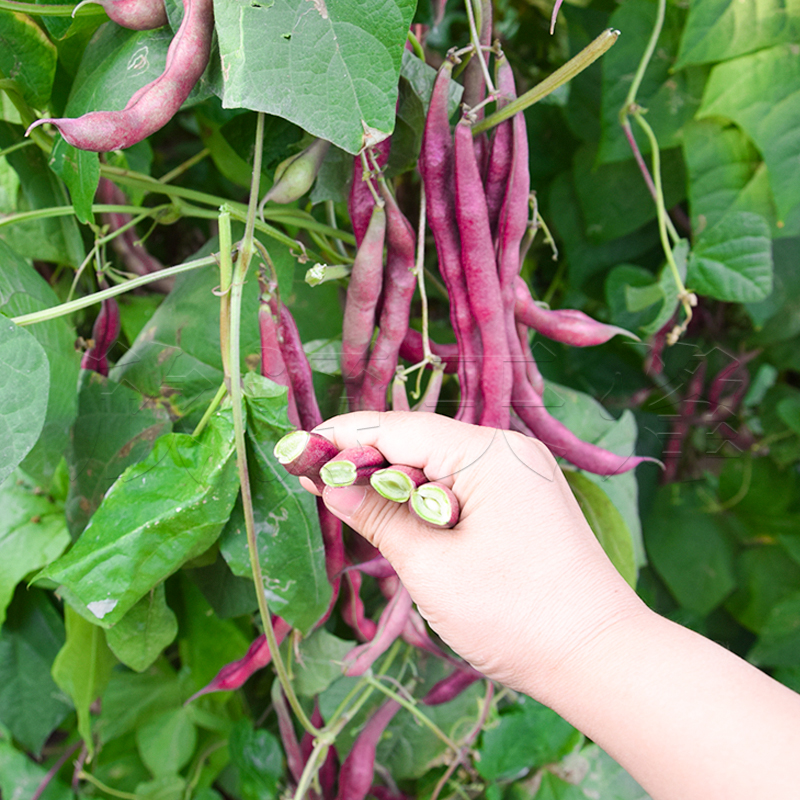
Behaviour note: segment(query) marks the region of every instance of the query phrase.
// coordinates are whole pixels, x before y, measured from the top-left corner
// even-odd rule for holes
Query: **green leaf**
[[[727,214],[713,227],[703,232],[690,253],[686,283],[698,293],[729,302],[754,302],[765,299],[772,290],[772,274],[773,268],[769,227],[763,217],[749,212],[733,211]]]
[[[257,608],[257,601],[252,574],[242,578],[234,575],[223,558],[218,556],[212,564],[196,568],[185,568],[185,572],[198,587],[216,615],[221,619],[228,619],[253,613]]]
[[[0,319],[0,368],[4,377],[0,392],[0,484],[15,469],[36,443],[45,422],[50,378],[48,361],[44,350],[30,332],[5,319]]]
[[[186,779],[179,775],[171,774],[158,777],[151,781],[144,782],[137,785],[134,793],[136,797],[142,800],[181,800],[185,796],[186,786]]]
[[[157,398],[168,397],[172,411],[177,416],[188,415],[190,422],[198,422],[223,380],[219,332],[219,297],[213,292],[220,282],[217,268],[209,267],[179,276],[173,289],[161,304],[128,351],[110,372],[112,380],[129,386],[147,397]],[[260,355],[258,325],[244,326],[241,344],[242,366],[246,367],[247,359]],[[256,280],[248,280],[245,285],[242,312],[243,319],[256,319],[258,310],[258,284]],[[212,241],[194,258],[210,253],[218,244]]]
[[[348,0],[334,4],[321,1],[309,6],[306,0],[279,0],[266,4],[253,4],[245,0],[215,4],[215,25],[218,34],[224,87],[223,104],[226,108],[243,107],[290,119],[313,135],[323,138],[354,154],[361,150],[367,136],[381,138],[391,133],[394,124],[398,77],[405,40],[415,7],[413,0]]]
[[[33,761],[14,747],[12,743],[0,731],[0,793],[3,797],[12,798],[16,800],[31,800],[47,776],[47,770]],[[70,789],[56,777],[48,783],[43,793],[39,796],[39,800],[73,800],[74,796]]]
[[[479,750],[480,758],[476,765],[480,775],[487,780],[500,780],[518,777],[547,764],[558,760],[576,747],[582,739],[582,734],[555,712],[530,698],[520,695],[517,702],[510,711],[502,714],[498,725],[484,732]]]
[[[74,347],[75,332],[62,317],[30,326],[28,330],[45,351],[49,365],[49,388],[47,398],[47,413],[42,431],[37,442],[21,463],[23,470],[44,486],[49,481],[61,459],[68,442],[69,428],[75,416],[77,403],[75,390],[79,369],[79,357]],[[0,312],[11,317],[49,308],[59,303],[57,296],[31,265],[21,258],[0,241]]]
[[[667,4],[664,25],[655,51],[646,70],[636,98],[638,105],[647,109],[647,121],[656,135],[661,151],[681,145],[681,127],[693,117],[700,103],[707,70],[702,67],[693,67],[675,73],[674,68],[680,35],[686,12],[681,6]],[[656,18],[657,0],[641,0],[635,3],[621,3],[606,25],[624,32],[617,43],[602,59],[602,134],[598,161],[603,162],[625,160],[631,157],[632,153],[619,121],[619,113],[626,99],[632,77],[650,38]],[[650,151],[649,141],[641,132],[635,122],[630,120],[640,149],[644,154]]]
[[[766,622],[773,607],[793,593],[800,591],[800,567],[782,548],[774,546],[766,546],[755,549],[744,550],[737,558],[737,570],[740,576],[740,587],[726,602],[725,607],[740,624],[752,631],[758,633]]]
[[[68,188],[77,219],[86,224],[95,222],[92,207],[100,176],[100,165],[97,153],[78,149],[68,144],[63,138],[59,137],[56,142],[51,153],[49,163],[54,172],[62,179]]]
[[[581,756],[589,762],[589,772],[579,786],[586,798],[602,798],[602,800],[650,800],[649,796],[639,785],[621,766],[596,744],[590,744],[581,750]]]
[[[88,622],[67,605],[65,612],[66,642],[56,657],[52,667],[52,676],[55,682],[73,701],[78,715],[78,732],[85,742],[90,758],[95,748],[92,733],[91,705],[101,696],[107,685],[116,660],[106,645],[104,633],[99,627]]]
[[[39,26],[26,14],[0,10],[0,73],[4,78],[15,81],[23,98],[28,105],[40,108],[45,106],[49,100],[55,74],[57,55],[56,49]]]
[[[253,730],[250,720],[241,719],[232,727],[228,743],[231,762],[238,770],[239,775],[240,793],[241,800],[269,800],[277,795],[278,782],[283,774],[283,754],[277,739],[265,729]]]
[[[344,656],[355,646],[355,642],[341,639],[321,628],[300,643],[293,685],[300,696],[314,697],[325,690],[336,680],[341,679],[342,671],[341,664],[344,660]]]
[[[44,591],[36,589],[21,589],[8,610],[8,615],[0,633],[0,722],[8,727],[14,738],[28,750],[38,755],[50,734],[63,720],[72,709],[71,701],[55,684],[51,675],[52,664],[65,639],[64,624]]]
[[[795,45],[781,45],[719,64],[712,69],[698,117],[722,116],[733,121],[743,129],[754,142],[763,156],[769,172],[769,178],[780,218],[784,220],[800,202],[800,186],[795,178],[795,166],[800,145],[800,53]]]
[[[107,631],[106,638],[109,647],[119,660],[127,666],[139,672],[148,668],[158,657],[166,646],[173,641],[178,631],[177,617],[166,604],[164,585],[162,582],[152,592],[144,597],[115,625]]]
[[[784,666],[795,667],[800,659],[800,592],[796,592],[773,608],[761,629],[760,636],[747,656],[748,660],[757,665],[777,667]]]
[[[271,609],[303,632],[308,632],[327,609],[330,601],[331,589],[326,573],[324,552],[315,499],[277,463],[272,451],[276,441],[292,429],[286,416],[286,389],[249,372],[244,380],[248,419],[247,441],[250,452],[249,466],[259,557],[264,575],[264,587]],[[220,541],[220,551],[235,575],[250,576],[251,572],[242,507],[238,502]]]
[[[637,577],[637,571],[631,534],[620,513],[602,489],[582,474],[577,472],[567,472],[565,475],[592,530],[611,561],[630,586],[635,588]]]
[[[585,800],[586,796],[579,787],[548,771],[544,771],[541,777],[541,781],[536,796],[536,800]]]
[[[694,494],[677,484],[660,489],[651,512],[644,525],[644,535],[650,562],[665,582],[676,599],[683,607],[702,615],[709,613],[721,603],[736,586],[731,543],[721,525],[720,516],[705,512]]]
[[[105,628],[115,624],[151,589],[182,566],[186,561],[201,554],[213,544],[229,517],[238,489],[235,473],[233,426],[228,414],[215,413],[200,437],[195,439],[187,434],[169,434],[161,437],[145,461],[127,469],[109,490],[102,504],[74,547],[40,574],[58,583],[66,600],[88,620]]]
[[[586,234],[590,241],[598,243],[607,242],[634,232],[648,222],[656,218],[656,206],[648,190],[637,165],[629,153],[617,162],[595,165],[596,147],[585,145],[576,152],[573,163],[574,183],[585,222]],[[685,171],[680,150],[673,148],[662,152],[662,176],[666,207],[670,208],[684,200],[686,190]]]
[[[162,659],[144,672],[115,671],[103,696],[101,715],[96,726],[97,733],[101,742],[107,743],[132,732],[154,717],[168,709],[180,707],[183,698],[176,674],[166,660]]]
[[[776,407],[777,412],[780,417],[793,432],[800,435],[800,397],[786,397],[779,401]]]
[[[723,61],[783,42],[796,41],[800,34],[800,3],[794,0],[705,0],[699,3],[691,3],[681,42],[676,70],[688,65]]]
[[[16,586],[26,576],[44,567],[59,556],[71,542],[65,523],[62,508],[25,478],[12,475],[0,487],[0,625],[5,618],[5,610],[12,598]]]
[[[684,146],[683,150],[689,177],[688,185],[693,232],[699,236],[719,222],[729,211],[745,211],[759,214],[768,221],[773,236],[790,234],[789,229],[777,227],[777,214],[768,179],[767,170],[753,144],[739,128],[726,124],[717,118],[690,122],[683,128]]]
[[[190,718],[186,708],[182,707],[161,713],[137,729],[136,737],[138,750],[142,760],[155,777],[178,773],[190,760],[194,752],[197,741],[197,730]]]
[[[5,243],[22,256],[29,258],[57,263],[65,263],[78,268],[85,258],[85,250],[77,221],[71,215],[19,222],[0,228],[0,244]],[[39,147],[26,147],[6,155],[6,159],[20,178],[20,200],[15,210],[20,212],[69,205],[69,200],[63,184],[47,165],[45,156]],[[12,146],[24,140],[24,128],[0,120],[0,149]]]
[[[788,340],[800,333],[800,271],[796,267],[800,254],[800,237],[773,241],[773,259],[774,263],[773,292],[764,300],[758,303],[746,305],[746,309],[754,324],[760,330],[754,339],[758,346]]]
[[[116,383],[94,372],[83,371],[81,375],[81,383],[78,396],[78,413],[72,429],[71,444],[67,452],[67,461],[70,477],[70,488],[66,506],[66,515],[72,533],[75,537],[83,530],[110,487],[126,468],[143,460],[151,450],[156,439],[170,430],[171,424],[168,412],[162,405],[155,404],[130,388]]]

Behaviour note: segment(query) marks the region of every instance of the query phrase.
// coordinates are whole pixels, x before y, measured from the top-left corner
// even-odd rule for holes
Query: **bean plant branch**
[[[607,29],[575,56],[544,80],[491,115],[473,125],[472,130],[473,136],[492,128],[539,101],[574,78],[610,49],[616,41],[620,32],[613,29]]]
[[[47,5],[36,3],[14,2],[14,0],[0,0],[0,9],[36,16],[69,17],[102,16],[106,14],[100,5],[90,5],[82,6],[76,10],[76,5],[70,4]]]
[[[240,371],[240,341],[242,297],[246,276],[253,253],[261,167],[261,154],[263,146],[264,116],[259,112],[257,119],[255,152],[249,203],[247,208],[245,234],[238,248],[238,256],[234,266],[230,288],[230,322],[228,348],[228,361],[230,373],[230,391],[232,403],[237,459],[248,548],[260,614],[265,636],[278,677],[288,701],[304,728],[313,735],[320,733],[310,721],[298,700],[290,681],[281,656],[265,595],[263,575],[258,554],[253,507],[246,453],[244,407]],[[220,220],[221,226],[230,224],[230,217],[221,213]],[[220,253],[221,261],[226,254]]]
[[[12,322],[20,326],[24,326],[57,318],[91,306],[102,301],[125,293],[144,286],[150,283],[175,276],[190,271],[215,264],[216,256],[208,256],[122,282],[114,286],[50,308],[12,318]]]

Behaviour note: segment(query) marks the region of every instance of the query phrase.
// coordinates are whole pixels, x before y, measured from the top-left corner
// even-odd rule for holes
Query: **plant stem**
[[[171,277],[179,274],[215,264],[217,259],[213,256],[209,256],[188,262],[129,280],[109,288],[60,305],[12,318],[12,322],[18,325],[23,326],[46,321],[60,317],[101,302],[106,299],[120,295],[155,281]]]
[[[207,157],[211,152],[209,148],[203,148],[202,150],[179,165],[169,172],[157,179],[160,183],[167,184],[187,171],[193,166]]]
[[[111,788],[89,773],[82,770],[77,774],[81,780],[85,780],[91,783],[103,792],[113,797],[123,800],[141,800],[140,796],[136,794],[121,791]]]
[[[0,218],[0,227],[15,223],[38,219],[56,218],[75,215],[74,206],[60,206],[15,213]],[[93,213],[119,213],[142,214],[142,206],[131,206],[100,204],[92,204]],[[153,212],[165,208],[165,205],[150,209],[146,216],[152,216]]]
[[[429,312],[425,282],[424,263],[425,232],[427,204],[424,185],[420,182],[420,204],[416,260],[414,268],[416,272],[421,302],[423,355],[426,362],[432,360],[432,353],[430,348],[429,329]]]
[[[240,371],[240,341],[242,296],[246,275],[254,249],[253,242],[257,209],[263,143],[264,115],[259,112],[257,120],[255,152],[249,203],[246,218],[245,235],[239,247],[238,257],[233,272],[230,291],[230,321],[228,351],[229,368],[231,372],[230,383],[238,467],[248,548],[260,614],[265,635],[279,680],[289,703],[305,729],[315,736],[320,733],[311,723],[299,702],[289,679],[280,653],[264,591],[264,579],[258,554],[253,507],[246,453],[244,407]]]
[[[229,208],[225,205],[220,208],[220,213],[218,218],[220,251],[219,255],[220,277],[220,342],[223,367],[224,383],[230,386],[231,380],[231,365],[229,360],[230,336],[231,288],[233,271],[232,254],[233,247],[231,227],[231,217]]]
[[[491,115],[476,123],[472,129],[473,136],[489,129],[539,101],[572,79],[589,66],[612,47],[621,32],[613,29],[607,29],[584,49],[543,81],[519,97]]]
[[[227,393],[227,387],[224,381],[218,389],[214,397],[211,401],[203,416],[192,433],[192,437],[195,438],[201,434],[207,423]]]
[[[434,723],[413,704],[396,692],[388,688],[375,678],[367,675],[366,679],[369,684],[405,708],[420,722],[427,727],[443,742],[455,752],[458,752],[458,745],[454,742]]]
[[[488,70],[488,66],[481,50],[481,46],[480,35],[476,23],[473,5],[473,0],[465,0],[465,4],[469,25],[471,42],[475,50],[475,55],[479,60],[488,94],[491,98],[495,93],[495,88]]]
[[[35,144],[31,139],[27,139],[10,146],[4,149],[0,150],[0,157],[4,157],[16,151],[31,145]]]
[[[64,751],[57,761],[53,764],[37,787],[30,800],[39,800],[39,799],[55,776],[64,764],[78,749],[83,742],[79,741],[68,748]]]

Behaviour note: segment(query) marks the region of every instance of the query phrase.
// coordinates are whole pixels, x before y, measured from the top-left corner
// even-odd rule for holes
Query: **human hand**
[[[436,414],[359,412],[335,417],[316,429],[341,448],[372,444],[391,462],[420,467],[430,480],[442,481],[455,492],[461,507],[460,521],[452,530],[434,529],[414,517],[406,506],[386,500],[369,487],[325,488],[322,498],[330,510],[377,547],[392,564],[423,615],[444,641],[482,673],[508,686],[537,695],[547,694],[565,658],[581,658],[590,640],[618,620],[643,612],[644,606],[610,563],[589,527],[555,459],[541,442],[513,432],[469,425]],[[303,481],[306,488],[317,493],[310,481]]]

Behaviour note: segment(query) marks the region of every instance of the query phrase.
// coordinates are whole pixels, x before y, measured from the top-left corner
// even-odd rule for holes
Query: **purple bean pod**
[[[119,306],[114,297],[101,301],[101,309],[93,325],[92,338],[92,345],[83,355],[81,362],[81,369],[93,371],[107,377],[109,373],[109,367],[107,355],[115,343],[119,335],[121,328]]]
[[[385,557],[379,555],[375,557],[352,565],[346,568],[348,571],[355,570],[361,573],[375,578],[382,579],[396,576],[396,572],[390,563]]]
[[[373,195],[366,183],[363,170],[363,163],[360,155],[355,155],[353,165],[353,174],[348,199],[348,210],[357,246],[359,248],[367,230],[375,203]],[[383,169],[388,162],[391,146],[391,136],[373,147],[372,152],[379,168]]]
[[[279,340],[295,399],[300,419],[301,427],[307,431],[319,426],[323,421],[314,390],[312,370],[302,344],[294,318],[286,305],[281,303],[278,313],[278,330]],[[273,312],[277,298],[273,297]]]
[[[482,340],[483,360],[480,382],[484,406],[478,424],[504,429],[508,429],[511,374],[507,367],[508,357],[504,307],[489,224],[488,211],[472,140],[472,130],[469,121],[463,118],[455,128],[455,169],[456,217],[462,241],[461,260],[469,296],[469,303]]]
[[[320,469],[327,462],[338,455],[339,449],[325,437],[319,434],[302,430],[298,430],[288,434],[280,439],[273,449],[273,454],[290,475],[306,477],[312,481],[320,492],[324,490],[325,485],[320,478]]]
[[[37,120],[26,130],[26,136],[36,127],[45,123],[54,124],[68,143],[80,149],[101,152],[129,148],[162,128],[174,117],[203,73],[208,63],[213,32],[213,0],[184,0],[184,15],[179,28],[168,49],[165,71],[159,77],[136,92],[121,111],[93,111],[76,118],[48,118]]]
[[[280,343],[277,323],[269,302],[262,295],[258,315],[261,353],[260,354],[260,370],[262,376],[288,389],[287,400],[287,413],[290,423],[297,428],[301,428],[301,421],[295,398],[295,394],[291,382]]]
[[[385,411],[387,390],[393,378],[398,362],[400,347],[408,330],[412,299],[416,288],[417,280],[414,272],[416,243],[415,233],[384,181],[380,181],[379,186],[385,203],[387,258],[382,307],[379,320],[379,332],[367,364],[367,373],[361,387],[358,407],[363,410]]]
[[[400,503],[408,501],[413,490],[429,480],[421,469],[405,465],[391,465],[374,473],[370,478],[370,484],[382,497]]]
[[[457,226],[453,224],[455,217],[453,140],[451,136],[448,109],[448,96],[452,75],[453,64],[447,59],[440,68],[435,81],[425,125],[418,167],[425,188],[427,207],[427,221],[433,235],[439,261],[439,269],[448,291],[451,323],[456,336],[459,359],[458,374],[461,391],[461,404],[456,417],[466,422],[476,422],[480,392],[480,373],[479,369],[480,343],[472,318],[461,262],[461,244]]]
[[[514,283],[515,306],[514,311],[516,319],[546,337],[572,346],[583,347],[603,344],[618,334],[639,341],[638,337],[622,328],[598,322],[579,310],[571,309],[550,310],[542,308],[535,303],[526,284],[521,278],[517,278]]]
[[[410,511],[422,521],[428,525],[439,528],[446,529],[454,527],[458,522],[460,514],[460,508],[457,498],[450,488],[439,482],[432,481],[421,485],[413,491],[408,504]]]
[[[219,691],[230,691],[240,688],[252,674],[270,663],[272,656],[264,634],[261,634],[251,645],[244,657],[223,667],[211,682],[186,700],[185,705],[206,694]],[[279,617],[273,616],[272,620],[277,641],[279,645],[291,630],[291,625]]]
[[[444,369],[444,364],[434,365],[434,366],[426,388],[419,401],[413,407],[412,411],[426,411],[431,413],[435,412],[438,404],[443,381]]]
[[[295,783],[299,783],[303,772],[304,761],[290,712],[282,690],[277,683],[273,691],[273,704],[276,714],[280,736],[286,758],[287,767]]]
[[[457,667],[450,675],[436,683],[421,700],[424,705],[433,706],[449,702],[454,699],[475,682],[485,677],[481,673],[471,668],[462,669]]]
[[[531,349],[528,332],[528,327],[522,323],[516,323],[516,328],[517,336],[525,363],[525,368],[528,380],[536,392],[541,395],[544,391],[544,380],[539,369]]]
[[[392,410],[399,411],[409,411],[411,410],[406,389],[406,380],[400,374],[396,374],[392,383]]]
[[[415,364],[421,362],[424,357],[422,334],[414,329],[409,329],[406,333],[400,348],[400,354],[402,358]],[[458,345],[449,343],[441,344],[429,339],[430,351],[442,361],[445,373],[450,374],[457,372],[459,363]],[[427,368],[433,368],[433,364],[428,363]]]
[[[371,641],[353,648],[345,657],[344,661],[345,665],[344,674],[351,677],[363,675],[382,654],[389,648],[402,632],[404,628],[412,607],[412,602],[409,592],[398,582],[398,588],[384,609],[378,621],[377,630]]]
[[[73,8],[72,16],[82,6],[88,3],[95,3],[101,5],[110,19],[122,27],[133,30],[152,30],[166,25],[168,20],[163,0],[84,0]]]
[[[357,568],[349,569],[344,573],[343,591],[342,589],[343,601],[341,611],[343,620],[353,631],[358,639],[366,643],[373,639],[377,631],[377,626],[375,622],[365,616],[364,604],[360,596],[360,591],[362,583],[362,577]]]
[[[496,126],[490,144],[487,168],[484,183],[491,232],[495,236],[497,225],[508,183],[513,151],[512,132],[513,124],[511,120],[505,120]],[[499,95],[497,102],[498,111],[512,99],[516,97],[512,69],[504,55],[495,60],[495,70],[496,84]]]
[[[368,228],[359,247],[353,266],[348,287],[344,313],[341,354],[341,370],[351,410],[355,410],[365,370],[376,321],[376,308],[380,298],[383,281],[383,252],[386,224],[386,213],[382,204],[374,206]]]
[[[336,800],[364,800],[369,792],[374,778],[374,764],[377,745],[384,731],[401,707],[399,703],[390,699],[383,703],[367,722],[355,741],[351,750],[342,765],[339,777],[339,787]]]

